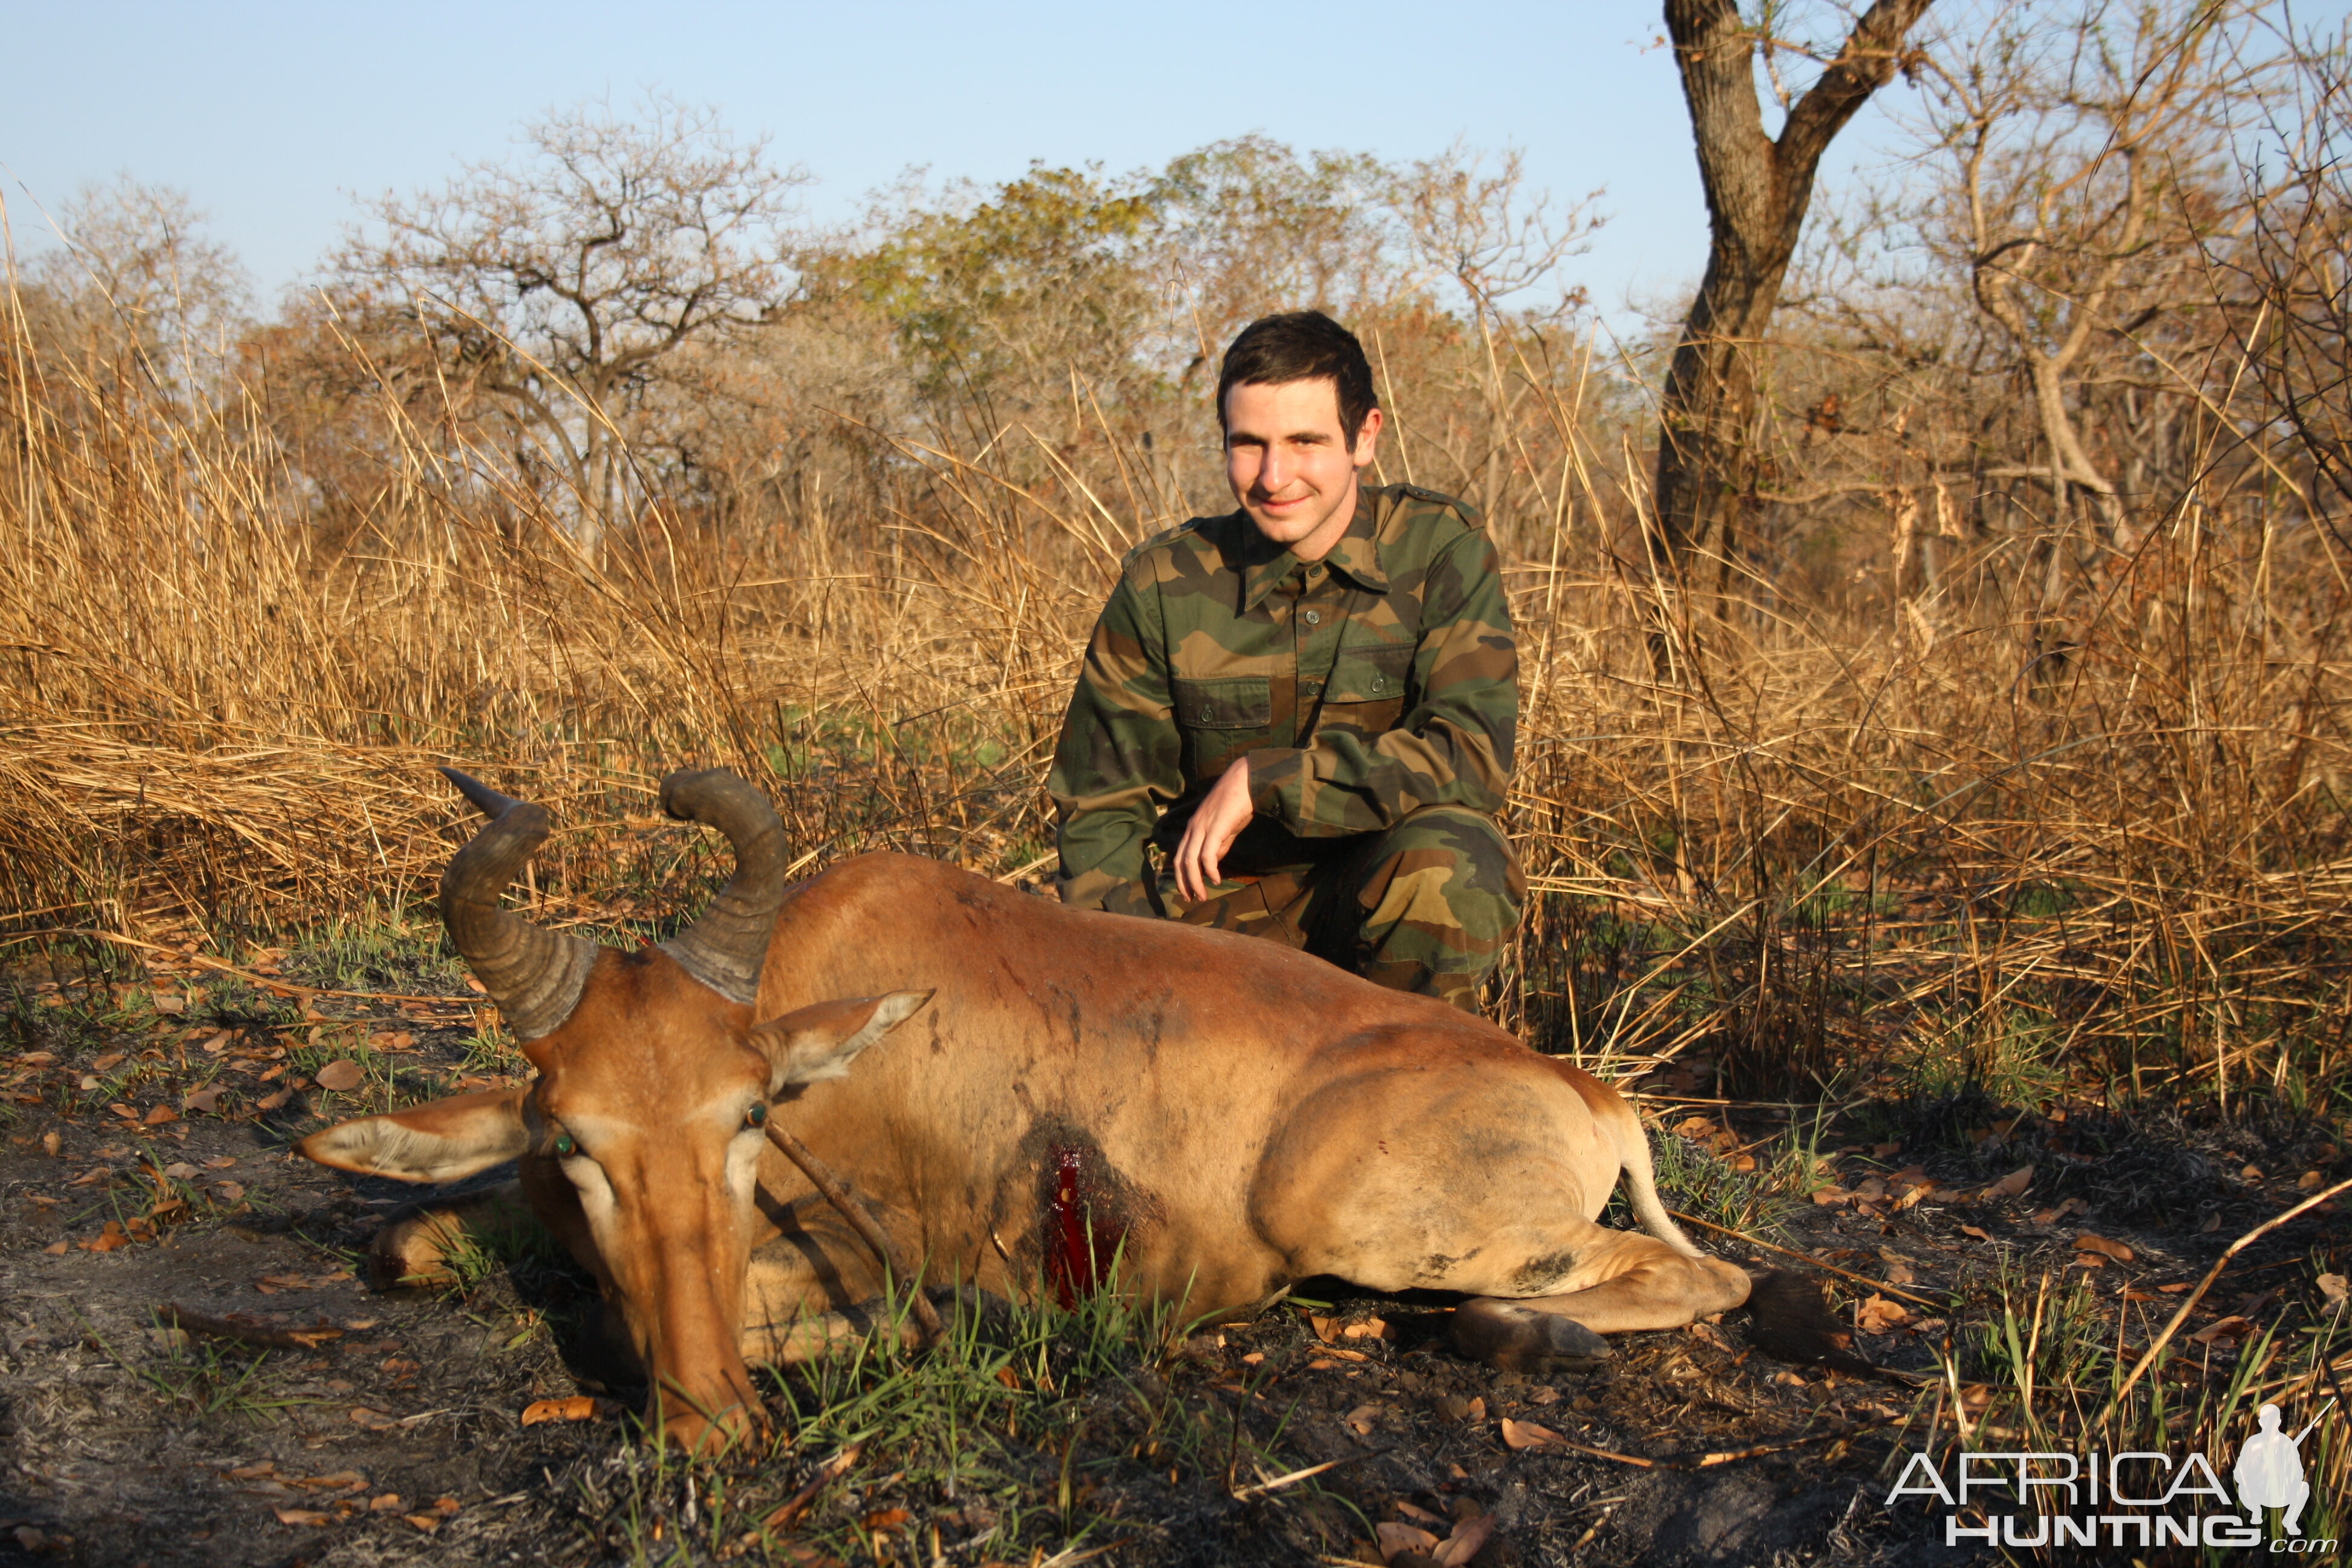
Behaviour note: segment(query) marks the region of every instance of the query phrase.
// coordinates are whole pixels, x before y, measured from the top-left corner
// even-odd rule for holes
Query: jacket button
[[[1311,626],[1319,624],[1320,616],[1318,610],[1309,609],[1306,611],[1303,617],[1307,624]]]
[[[1214,717],[1214,711],[1213,708],[1204,707],[1200,713],[1200,719],[1204,722],[1213,721]]]
[[[1377,692],[1384,689],[1384,679],[1375,676],[1370,682],[1370,689]]]

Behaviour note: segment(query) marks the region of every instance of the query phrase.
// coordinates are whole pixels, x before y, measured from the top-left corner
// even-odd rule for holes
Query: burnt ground
[[[1927,1520],[1883,1509],[1894,1461],[1947,1414],[1949,1389],[1792,1364],[1751,1346],[1744,1313],[1681,1331],[1623,1335],[1603,1371],[1538,1382],[1465,1363],[1444,1348],[1444,1301],[1365,1297],[1314,1281],[1249,1325],[1157,1339],[1108,1306],[967,1315],[954,1344],[920,1355],[881,1351],[773,1384],[788,1436],[716,1464],[688,1467],[642,1446],[584,1279],[529,1246],[485,1258],[448,1289],[375,1291],[363,1278],[368,1237],[415,1194],[323,1171],[288,1154],[290,1141],[327,1120],[502,1079],[511,1066],[457,973],[432,956],[301,954],[257,962],[266,977],[446,1001],[286,1000],[163,956],[151,971],[18,968],[0,986],[0,1563],[157,1564],[697,1562],[990,1563],[1314,1562],[1646,1564],[1954,1563]],[[2336,1147],[2294,1120],[2032,1119],[1968,1101],[1861,1105],[1837,1118],[1691,1100],[1657,1100],[1667,1201],[1845,1270],[1826,1279],[1854,1347],[1885,1367],[1990,1378],[1979,1329],[2000,1282],[2050,1276],[2149,1332],[2233,1237],[2337,1169]],[[2246,1336],[2315,1308],[2336,1255],[2338,1220],[2323,1212],[2287,1226],[2239,1258],[2184,1331],[2187,1380],[2224,1377]],[[1705,1233],[1701,1239],[1755,1267],[1789,1261]],[[534,1402],[567,1400],[572,1418],[521,1424]]]

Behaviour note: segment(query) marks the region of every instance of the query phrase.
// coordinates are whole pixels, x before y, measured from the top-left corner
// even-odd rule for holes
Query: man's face
[[[1277,384],[1240,384],[1226,392],[1226,449],[1229,483],[1239,503],[1266,539],[1287,547],[1301,560],[1320,560],[1348,530],[1357,502],[1359,471],[1371,463],[1383,416],[1377,407],[1369,412],[1350,452],[1340,418],[1336,382],[1326,378]]]

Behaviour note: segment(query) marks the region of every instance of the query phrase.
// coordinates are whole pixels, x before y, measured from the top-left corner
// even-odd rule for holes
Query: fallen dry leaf
[[[318,1070],[316,1080],[319,1087],[334,1091],[347,1091],[360,1087],[366,1079],[365,1070],[355,1061],[346,1058],[326,1064]]]
[[[1504,1418],[1500,1424],[1501,1436],[1507,1447],[1517,1450],[1565,1447],[1566,1441],[1559,1434],[1541,1425]]]
[[[398,1511],[404,1506],[404,1499],[398,1493],[386,1493],[373,1499],[368,1505],[370,1511],[379,1512]]]
[[[1469,1563],[1486,1543],[1495,1528],[1492,1516],[1481,1514],[1460,1521],[1454,1526],[1449,1539],[1440,1544],[1431,1555],[1440,1568],[1454,1568]]]
[[[2095,1253],[2116,1262],[2131,1262],[2135,1256],[2132,1248],[2126,1245],[2087,1232],[2079,1234],[2074,1245],[2078,1252]]]
[[[349,1413],[349,1421],[368,1430],[380,1432],[398,1429],[402,1424],[400,1419],[369,1407],[353,1407]]]
[[[284,1524],[316,1527],[332,1523],[332,1516],[323,1511],[294,1508],[276,1507],[273,1511],[278,1520]]]
[[[98,1237],[79,1244],[82,1249],[103,1253],[121,1248],[131,1244],[131,1239],[118,1222],[110,1219],[105,1224],[101,1233]]]
[[[910,1510],[903,1508],[894,1507],[870,1512],[862,1517],[861,1523],[868,1532],[879,1533],[902,1530],[913,1519]]]
[[[208,1086],[185,1095],[182,1102],[183,1111],[209,1114],[216,1112],[223,1090],[218,1086]]]
[[[1365,1404],[1347,1413],[1342,1422],[1350,1431],[1361,1436],[1370,1434],[1375,1428],[1382,1407],[1374,1404]]]
[[[1985,1188],[1981,1196],[1986,1200],[2014,1198],[2023,1193],[2031,1182],[2036,1168],[2029,1164],[2019,1169]]]
[[[1832,1185],[1812,1191],[1811,1197],[1817,1205],[1832,1206],[1848,1202],[1856,1194],[1843,1186]]]
[[[243,1184],[232,1180],[226,1180],[214,1184],[208,1190],[219,1201],[233,1205],[242,1201],[247,1191]]]
[[[1333,1343],[1338,1339],[1341,1326],[1338,1319],[1309,1313],[1307,1319],[1308,1324],[1318,1340],[1326,1344]]]
[[[521,1414],[520,1424],[525,1426],[551,1423],[585,1421],[596,1415],[596,1401],[590,1395],[581,1394],[563,1398],[541,1399],[527,1405]]]
[[[65,1255],[70,1248],[67,1242],[61,1240],[47,1247],[42,1249],[45,1253],[51,1255]]]
[[[293,1091],[289,1089],[283,1089],[274,1092],[257,1102],[258,1109],[265,1111],[271,1111],[280,1109],[291,1099]]]
[[[1383,1563],[1393,1563],[1397,1557],[1406,1552],[1412,1552],[1426,1556],[1433,1554],[1440,1542],[1437,1536],[1415,1525],[1396,1521],[1383,1521],[1377,1526],[1377,1538]]]
[[[57,1157],[61,1153],[62,1141],[60,1133],[53,1129],[44,1133],[41,1140],[41,1145],[45,1152],[51,1157]]]
[[[2234,1340],[2250,1337],[2255,1331],[2255,1325],[2246,1318],[2233,1314],[2221,1319],[2189,1337],[2195,1342],[2210,1345],[2223,1339]]]
[[[1861,1332],[1875,1335],[1889,1333],[1909,1322],[1912,1314],[1901,1304],[1874,1294],[1856,1307],[1856,1324]]]
[[[2342,1305],[2347,1298],[2347,1290],[2352,1290],[2352,1282],[2348,1282],[2346,1276],[2326,1272],[2317,1277],[2315,1282],[2324,1298],[2332,1305]]]
[[[1377,1339],[1386,1338],[1388,1325],[1384,1320],[1376,1317],[1348,1325],[1342,1331],[1340,1337],[1345,1340]]]
[[[348,1269],[339,1269],[330,1273],[315,1276],[289,1273],[275,1274],[259,1277],[255,1280],[255,1288],[263,1294],[270,1294],[311,1289],[351,1279],[352,1276]]]
[[[1988,1231],[1973,1226],[1964,1225],[1959,1227],[1963,1235],[1990,1242],[1992,1238]]]

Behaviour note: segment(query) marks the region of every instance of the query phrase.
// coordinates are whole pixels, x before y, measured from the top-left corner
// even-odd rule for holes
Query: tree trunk
[[[1931,0],[1877,0],[1854,26],[1836,58],[1790,110],[1779,139],[1766,134],[1756,84],[1757,36],[1742,21],[1736,0],[1665,0],[1664,14],[1689,108],[1712,235],[1707,266],[1670,365],[1662,401],[1654,505],[1664,562],[1679,574],[1713,532],[1727,534],[1737,500],[1752,489],[1758,397],[1754,350],[1768,327],[1805,217],[1818,163],[1835,135],[1899,65],[1903,40]]]

